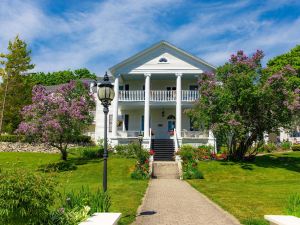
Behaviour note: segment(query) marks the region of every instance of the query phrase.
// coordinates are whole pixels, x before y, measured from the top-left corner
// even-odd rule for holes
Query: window
[[[189,88],[191,90],[198,90],[198,85],[190,85]]]
[[[124,86],[122,85],[120,86],[119,87],[120,92],[121,91],[124,90]]]
[[[160,63],[167,63],[168,62],[167,58],[163,57],[162,56],[159,60]]]
[[[129,123],[129,115],[127,114],[125,114],[125,130],[128,131]]]
[[[141,131],[144,131],[144,115],[142,115],[141,118]]]

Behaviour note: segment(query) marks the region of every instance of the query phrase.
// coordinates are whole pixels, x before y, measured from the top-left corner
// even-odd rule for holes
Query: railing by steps
[[[184,138],[193,138],[191,139],[195,138],[197,139],[200,138],[207,138],[209,137],[208,132],[202,131],[187,131],[185,130],[181,132],[181,137]]]
[[[165,102],[176,101],[176,91],[172,90],[151,90],[150,93],[150,101],[155,102]],[[119,101],[144,101],[145,99],[145,91],[143,90],[136,90],[126,91],[122,90],[124,91],[119,91]],[[199,98],[199,94],[197,90],[182,90],[181,95],[181,100],[185,102],[192,102],[198,99]]]

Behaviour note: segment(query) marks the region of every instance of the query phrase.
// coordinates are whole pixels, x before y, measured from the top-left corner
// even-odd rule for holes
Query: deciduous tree
[[[255,143],[257,144],[262,143],[264,132],[273,132],[282,127],[289,127],[291,124],[291,117],[299,109],[299,98],[296,97],[300,89],[290,90],[287,80],[291,76],[295,76],[296,72],[292,67],[286,67],[268,77],[263,77],[262,73],[261,60],[263,57],[263,51],[258,51],[250,57],[246,56],[242,51],[238,51],[236,55],[232,55],[228,63],[218,68],[216,73],[204,73],[200,82],[200,93],[201,97],[193,109],[188,111],[188,114],[195,120],[197,125],[204,124],[206,128],[211,129],[216,136],[223,138],[227,142],[229,151],[229,157],[236,160],[244,159],[247,152],[250,156],[256,154],[256,148],[249,152],[250,147]]]
[[[93,119],[92,115],[89,112],[93,110],[94,104],[94,100],[88,89],[87,85],[80,82],[72,81],[53,92],[47,92],[43,86],[38,85],[33,88],[32,95],[32,104],[24,107],[22,111],[23,120],[19,126],[17,132],[26,135],[27,138],[35,142],[41,142],[57,148],[61,151],[63,160],[67,160],[67,150],[68,144],[82,133],[91,123]]]

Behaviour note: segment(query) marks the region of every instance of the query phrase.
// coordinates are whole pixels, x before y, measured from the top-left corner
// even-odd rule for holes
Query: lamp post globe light
[[[98,86],[98,93],[97,91],[98,98],[103,106],[104,118],[104,145],[103,164],[103,191],[106,192],[107,190],[107,160],[108,156],[107,145],[107,115],[109,111],[109,104],[110,106],[115,94],[113,86],[109,80],[109,78],[106,71],[103,80]]]

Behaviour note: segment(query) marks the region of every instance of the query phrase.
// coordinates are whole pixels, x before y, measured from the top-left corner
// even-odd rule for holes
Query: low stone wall
[[[11,142],[0,142],[0,152],[34,152],[53,153],[59,153],[59,150],[53,147],[48,146],[43,144],[32,144],[20,142],[13,143]]]

